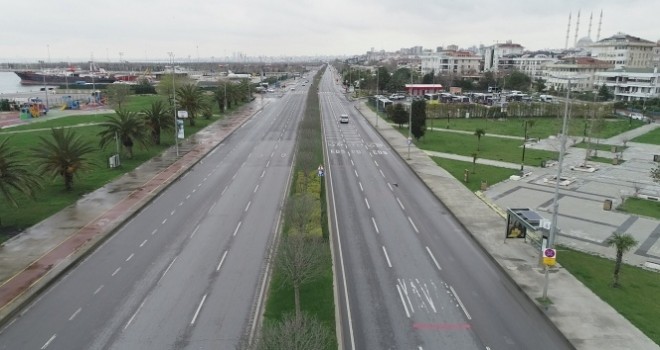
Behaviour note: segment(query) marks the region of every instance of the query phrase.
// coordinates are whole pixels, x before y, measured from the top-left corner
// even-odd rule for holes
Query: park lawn
[[[646,216],[655,218],[660,220],[660,202],[654,201],[638,198],[630,197],[625,200],[623,204],[617,207],[617,211],[618,210],[634,214]]]
[[[649,132],[639,136],[631,140],[633,142],[645,143],[649,144],[660,145],[660,128],[657,128]]]
[[[495,184],[508,179],[512,175],[516,175],[520,172],[518,170],[499,167],[482,164],[476,164],[473,169],[473,165],[472,162],[468,162],[456,160],[437,157],[431,157],[436,164],[444,169],[457,179],[473,192],[475,192],[481,189],[481,184],[484,180],[489,185]],[[468,183],[464,182],[464,172],[465,168],[469,170]]]
[[[11,206],[6,200],[0,201],[0,241],[7,239],[7,234],[22,230],[35,224],[67,206],[76,202],[80,197],[101,187],[115,178],[133,170],[141,164],[160,154],[166,149],[174,144],[174,135],[172,131],[164,131],[161,135],[161,145],[152,145],[145,149],[135,145],[133,159],[129,159],[122,150],[121,156],[122,166],[111,170],[107,165],[108,157],[114,153],[114,145],[110,145],[103,149],[98,146],[98,134],[102,129],[98,124],[72,129],[84,140],[97,147],[95,152],[89,155],[89,159],[95,164],[90,169],[80,172],[74,180],[72,192],[65,192],[62,177],[50,178],[44,178],[43,184],[44,188],[38,191],[35,201],[19,194],[15,196],[19,204],[18,208]],[[31,132],[9,135],[9,144],[21,153],[16,159],[23,164],[35,164],[31,168],[36,169],[35,159],[31,155],[31,148],[37,147],[40,142],[40,137],[50,138],[51,130],[39,130]],[[214,117],[209,120],[197,119],[195,128],[186,124],[186,136],[188,137],[219,118]],[[0,134],[0,139],[4,139],[4,135]]]
[[[623,263],[620,278],[621,288],[611,288],[614,265],[614,261],[560,247],[557,256],[558,262],[568,271],[603,300],[610,305],[656,343],[660,345],[660,327],[658,327],[658,315],[660,315],[660,304],[657,299],[660,294],[660,273],[649,271]]]
[[[486,119],[482,118],[462,119],[453,118],[449,120],[449,129],[462,130],[474,132],[478,128],[484,129],[487,133],[524,137],[524,120],[533,121],[533,126],[528,126],[528,137],[540,139],[546,138],[552,135],[557,135],[561,133],[562,123],[562,119],[558,118],[530,118]],[[599,138],[608,138],[619,134],[625,131],[634,129],[644,124],[643,122],[634,120],[631,124],[629,120],[617,119],[607,119],[603,129],[600,133],[595,133],[591,136]],[[568,135],[582,137],[585,133],[585,120],[581,118],[569,120]],[[443,128],[447,127],[447,119],[427,119],[426,123],[427,127]]]
[[[522,157],[522,140],[511,139],[496,137],[482,136],[479,145],[479,151],[477,151],[477,145],[478,141],[477,137],[473,135],[439,131],[427,130],[424,136],[419,140],[415,141],[416,146],[425,150],[449,153],[472,157],[472,154],[476,152],[479,159],[488,159],[520,164]],[[531,149],[527,148],[525,152],[525,164],[536,166],[540,166],[543,160],[558,159],[558,152]],[[407,136],[407,132],[403,129],[398,129],[403,133]]]
[[[28,124],[20,125],[8,128],[0,129],[0,137],[3,133],[7,134],[16,131],[57,128],[85,124],[97,124],[105,121],[107,117],[114,115],[114,113],[107,113],[109,114],[86,115],[74,115],[52,119],[44,118],[38,121],[34,121]]]

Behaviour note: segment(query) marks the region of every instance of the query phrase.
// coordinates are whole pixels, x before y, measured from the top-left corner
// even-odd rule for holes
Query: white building
[[[615,101],[629,101],[656,98],[660,97],[660,85],[658,72],[658,68],[616,69],[604,72],[599,72],[595,74],[595,82],[596,86],[600,86],[605,85],[613,92]]]
[[[546,81],[546,87],[558,90],[566,90],[569,78],[574,79],[571,83],[571,89],[575,91],[593,91],[595,84],[595,74],[599,72],[604,72],[613,68],[613,64],[595,59],[590,57],[568,57],[558,61],[547,64],[544,71],[544,78]]]
[[[588,46],[592,57],[609,63],[614,65],[615,69],[624,68],[647,68],[652,67],[653,55],[653,50],[657,43],[622,33],[619,33],[613,36],[598,41]]]
[[[523,48],[521,45],[512,43],[510,40],[505,43],[499,43],[489,47],[485,48],[484,59],[484,71],[488,71],[497,72],[499,69],[499,62],[501,57],[509,55],[517,55],[523,53]]]
[[[549,64],[557,62],[557,58],[552,57],[547,54],[536,53],[538,54],[525,54],[519,57],[512,58],[512,68],[526,74],[533,80],[539,78],[543,78],[544,67]]]
[[[481,57],[475,55],[467,51],[445,51],[421,57],[421,70],[422,74],[427,74],[433,71],[437,74],[462,75],[475,75],[480,71]]]

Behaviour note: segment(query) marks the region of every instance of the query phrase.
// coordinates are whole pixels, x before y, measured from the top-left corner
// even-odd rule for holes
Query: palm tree
[[[39,176],[27,170],[28,165],[20,162],[18,158],[20,151],[10,149],[8,142],[9,138],[0,141],[0,191],[5,199],[14,206],[18,208],[18,203],[14,196],[15,191],[20,192],[30,197],[34,196],[35,190],[41,187]]]
[[[608,238],[605,242],[610,247],[614,246],[616,249],[616,256],[615,267],[613,275],[613,282],[612,287],[619,287],[619,276],[622,262],[622,258],[623,254],[633,248],[638,243],[631,234],[624,234],[615,232],[613,235]]]
[[[146,131],[144,119],[140,118],[137,112],[121,110],[115,110],[116,115],[107,117],[107,121],[100,124],[105,129],[98,133],[101,138],[98,144],[102,147],[114,142],[117,136],[128,153],[130,159],[133,157],[133,146],[136,141],[146,148],[148,145],[148,135]]]
[[[476,162],[478,158],[478,153],[475,152],[471,154],[473,159],[472,164],[473,162],[472,170],[473,175],[475,173],[476,163]]]
[[[474,134],[478,139],[477,151],[480,151],[480,141],[481,137],[485,135],[485,130],[481,128],[477,128]]]
[[[59,129],[51,129],[51,138],[40,137],[41,142],[37,147],[33,148],[34,156],[39,159],[39,166],[41,175],[48,173],[53,177],[60,176],[64,177],[65,188],[68,192],[72,189],[73,179],[78,173],[78,171],[87,169],[95,163],[85,156],[88,154],[94,152],[94,147],[88,142],[83,140],[70,129],[57,128]]]
[[[161,131],[172,129],[175,121],[172,113],[160,99],[151,103],[150,108],[142,110],[145,124],[150,131],[152,142],[156,145],[160,145],[161,141]]]
[[[196,85],[192,84],[187,84],[182,86],[176,90],[176,101],[180,107],[188,112],[188,118],[191,126],[195,126],[195,118],[197,114],[201,111],[206,103],[204,96],[202,92]]]

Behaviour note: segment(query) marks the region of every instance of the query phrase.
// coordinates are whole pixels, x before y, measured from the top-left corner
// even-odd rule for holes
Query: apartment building
[[[507,56],[511,57],[511,55],[523,55],[523,47],[518,44],[512,43],[512,41],[508,41],[505,43],[499,43],[486,48],[484,54],[484,66],[483,70],[486,71],[498,72],[500,69],[500,58]]]
[[[546,64],[545,66],[543,79],[546,79],[546,87],[558,90],[565,90],[568,85],[568,78],[572,79],[571,84],[572,91],[590,91],[594,89],[595,83],[595,73],[604,72],[614,67],[614,64],[589,57],[567,57],[552,63]]]
[[[636,68],[616,69],[605,72],[597,72],[595,75],[595,82],[596,86],[600,86],[605,85],[613,92],[615,101],[626,101],[643,100],[660,97],[660,85],[658,71],[658,67],[654,68]]]
[[[649,68],[653,66],[652,64],[654,53],[654,48],[658,46],[657,43],[622,33],[618,33],[615,35],[598,41],[588,46],[590,50],[593,58],[613,64],[615,69],[624,68]]]
[[[445,51],[421,57],[421,70],[422,74],[427,74],[433,71],[437,74],[462,75],[476,75],[480,70],[481,62],[482,60],[480,56],[477,56],[468,51],[463,51],[457,50],[455,51]]]

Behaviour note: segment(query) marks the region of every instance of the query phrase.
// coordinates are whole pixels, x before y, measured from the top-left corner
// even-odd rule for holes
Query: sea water
[[[39,92],[44,87],[39,85],[30,85],[24,86],[20,84],[20,79],[15,73],[11,72],[0,72],[0,95],[5,94],[21,93],[30,92]]]

